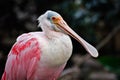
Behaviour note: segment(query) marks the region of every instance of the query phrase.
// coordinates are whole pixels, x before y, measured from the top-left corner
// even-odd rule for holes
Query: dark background
[[[33,31],[41,31],[41,29],[37,27],[37,18],[46,11],[48,10],[52,10],[56,11],[62,15],[62,16],[69,25],[75,31],[88,42],[92,44],[94,46],[96,46],[99,51],[99,57],[95,60],[101,64],[104,68],[118,76],[117,77],[117,79],[120,79],[120,0],[0,0],[0,77],[1,77],[4,70],[5,63],[7,58],[7,55],[9,52],[17,37],[23,33],[25,33]],[[72,57],[75,55],[80,53],[82,56],[86,55],[86,51],[84,49],[76,40],[72,39],[74,48]],[[71,67],[73,63],[71,59],[68,63],[66,68],[67,68]]]

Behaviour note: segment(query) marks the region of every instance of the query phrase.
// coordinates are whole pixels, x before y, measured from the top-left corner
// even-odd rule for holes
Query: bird
[[[39,31],[24,33],[17,37],[16,41],[12,47],[7,57],[7,61],[6,62],[5,67],[1,80],[57,80],[65,67],[70,57],[71,57],[73,48],[72,43],[70,36],[77,40],[86,50],[87,52],[91,54],[91,56],[96,57],[98,56],[98,52],[97,49],[87,42],[82,38],[75,32],[71,29],[65,21],[60,14],[55,11],[49,10],[48,9],[45,13],[38,17],[38,27],[41,27],[42,31],[41,32]]]

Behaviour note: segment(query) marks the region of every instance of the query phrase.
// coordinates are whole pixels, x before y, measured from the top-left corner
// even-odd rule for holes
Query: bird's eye
[[[55,20],[57,18],[53,17],[52,16],[52,20]]]

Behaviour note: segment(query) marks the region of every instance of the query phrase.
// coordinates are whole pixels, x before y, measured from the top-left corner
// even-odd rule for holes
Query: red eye
[[[53,17],[52,16],[52,20],[55,20],[57,18]]]

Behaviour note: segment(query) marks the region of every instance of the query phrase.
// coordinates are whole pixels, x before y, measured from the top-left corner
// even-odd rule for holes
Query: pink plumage
[[[56,79],[59,75],[61,71],[64,67],[64,65],[59,67],[54,68],[50,68],[43,66],[45,67],[41,67],[42,63],[40,66],[40,61],[41,53],[42,53],[40,48],[40,44],[38,40],[34,35],[40,35],[40,33],[34,33],[36,34],[32,33],[33,34],[29,33],[28,34],[24,34],[19,37],[18,38],[17,42],[14,44],[8,56],[8,59],[6,65],[5,71],[3,75],[2,80],[52,80]]]
[[[33,74],[34,74],[36,70],[35,66],[36,67],[39,65],[37,64],[40,59],[40,55],[41,53],[39,45],[40,45],[37,40],[36,38],[32,37],[32,35],[27,35],[26,33],[26,35],[22,37],[21,36],[22,40],[18,40],[13,46],[8,56],[8,60],[7,61],[5,70],[4,75],[2,79],[3,80],[27,80],[25,79],[30,80],[31,77],[32,79]],[[31,37],[28,39],[26,38]]]
[[[43,31],[41,32],[32,32],[24,34],[18,37],[16,42],[13,46],[9,54],[8,53],[8,57],[3,75],[1,80],[54,80],[58,79],[58,78],[60,74],[63,70],[72,53],[72,43],[70,37],[67,35],[69,35],[77,40],[87,51],[89,53],[93,56],[96,57],[98,56],[98,52],[97,51],[93,46],[88,43],[73,31],[67,24],[59,14],[53,11],[47,11],[45,14],[41,15],[38,19],[40,23],[39,24]]]

